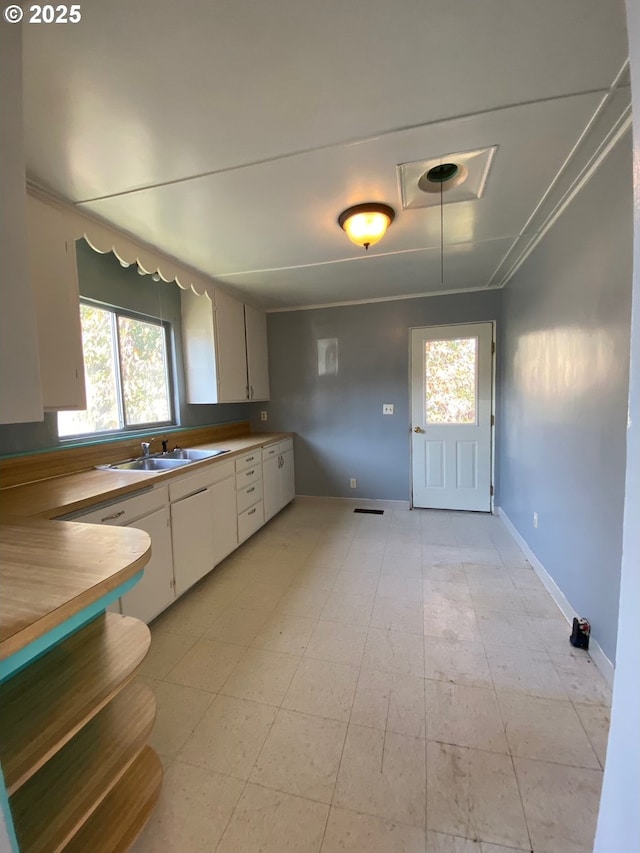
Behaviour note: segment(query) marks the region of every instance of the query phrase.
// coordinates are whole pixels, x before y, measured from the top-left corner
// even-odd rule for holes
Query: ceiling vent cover
[[[397,166],[401,192],[403,209],[410,209],[440,206],[442,197],[442,203],[447,204],[478,199],[482,196],[489,171],[497,146],[464,152],[444,154],[433,158],[401,164]]]

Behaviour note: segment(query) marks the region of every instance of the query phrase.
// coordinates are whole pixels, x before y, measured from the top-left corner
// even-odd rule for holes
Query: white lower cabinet
[[[62,518],[79,522],[133,527],[143,530],[150,535],[152,554],[140,581],[116,603],[109,608],[148,623],[173,602],[175,598],[171,535],[168,504],[168,491],[166,485],[158,488],[143,491],[127,499],[107,504],[87,512],[77,512]]]
[[[176,596],[181,595],[213,568],[214,541],[212,520],[214,515],[214,498],[211,490],[206,488],[196,493],[171,504],[171,523]]]
[[[126,499],[103,503],[92,510],[62,515],[61,520],[136,527],[147,532],[151,536],[152,554],[141,579],[131,590],[109,608],[148,623],[197,582],[295,497],[293,453],[293,442],[289,439],[248,453],[244,456],[215,463],[171,479],[168,484],[144,489]]]
[[[172,547],[168,507],[160,509],[126,526],[142,529],[150,535],[152,543],[152,554],[149,563],[145,566],[143,577],[133,588],[120,599],[122,615],[134,617],[148,623],[174,601]]]
[[[295,480],[293,446],[292,439],[288,440],[263,448],[263,475],[264,509],[265,522],[271,518],[295,497]]]
[[[169,489],[176,594],[180,595],[194,584],[238,546],[236,507],[235,468],[233,460],[225,460],[200,469],[171,481]]]
[[[281,507],[280,500],[280,456],[276,453],[263,461],[263,481],[264,503],[264,511],[265,521],[267,521],[275,515]]]
[[[263,526],[264,522],[263,502],[260,500],[252,507],[246,510],[238,515],[238,534],[239,542],[242,543],[247,539],[261,527]]]
[[[215,566],[238,546],[238,535],[236,517],[236,499],[234,478],[230,477],[209,487],[213,497],[213,514],[211,523],[213,535],[213,565]]]
[[[243,542],[264,525],[263,488],[263,469],[261,452],[259,449],[235,460],[237,521],[238,537],[239,544]]]

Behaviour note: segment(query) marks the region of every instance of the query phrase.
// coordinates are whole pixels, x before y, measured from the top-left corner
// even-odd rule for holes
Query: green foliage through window
[[[426,424],[474,424],[476,420],[476,368],[477,338],[463,338],[458,339],[427,341],[425,347]]]
[[[150,318],[136,318],[117,311],[88,303],[81,303],[81,316],[87,400],[87,410],[58,412],[58,433],[62,437],[121,430],[143,426],[170,423],[172,419],[167,352],[167,332],[162,323]]]

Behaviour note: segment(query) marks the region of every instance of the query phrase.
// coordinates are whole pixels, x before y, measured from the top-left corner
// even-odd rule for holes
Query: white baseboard
[[[345,505],[352,505],[354,508],[359,507],[368,509],[397,510],[410,510],[410,505],[409,501],[392,500],[383,500],[360,498],[349,498],[325,496],[296,495],[296,500],[309,501],[338,502]]]
[[[566,597],[525,540],[513,524],[509,517],[501,507],[497,507],[496,512],[531,564],[534,570],[552,597],[567,621],[571,625],[574,617],[579,617]],[[592,635],[590,639],[589,652],[592,659],[610,687],[613,687],[614,674],[615,670],[613,663],[609,660],[598,643]]]

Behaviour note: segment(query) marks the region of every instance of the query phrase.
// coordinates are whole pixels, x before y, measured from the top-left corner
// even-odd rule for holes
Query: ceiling
[[[623,71],[627,49],[623,0],[393,0],[322,0],[230,0],[205,3],[200,0],[88,0],[78,25],[24,27],[25,131],[29,180],[241,292],[244,298],[271,309],[486,288],[503,285],[510,267],[540,230],[590,153],[629,106],[628,80]],[[402,211],[397,165],[497,145],[482,197],[449,205],[437,207]],[[350,242],[335,220],[345,207],[364,201],[382,201],[395,208],[397,216],[384,239],[367,253]]]

